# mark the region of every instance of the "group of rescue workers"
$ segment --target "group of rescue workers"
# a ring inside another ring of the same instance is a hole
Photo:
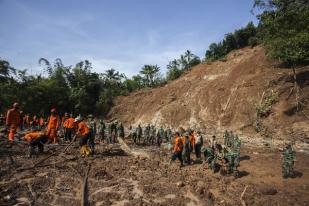
[[[80,151],[83,156],[91,155],[95,153],[95,142],[110,143],[116,143],[118,138],[125,139],[125,134],[124,127],[121,122],[116,120],[107,122],[99,120],[99,125],[93,115],[88,115],[86,119],[79,115],[74,119],[72,114],[65,113],[62,119],[55,108],[51,109],[50,115],[46,121],[43,117],[33,116],[30,121],[30,116],[25,114],[19,110],[19,103],[14,103],[12,108],[8,110],[6,117],[0,114],[0,125],[6,124],[8,131],[8,140],[12,145],[14,142],[14,137],[18,129],[23,130],[26,128],[30,130],[21,139],[28,142],[28,156],[31,157],[34,153],[36,146],[41,154],[44,150],[44,144],[49,143],[57,144],[59,141],[59,136],[64,136],[64,141],[72,143],[79,139]],[[172,151],[171,163],[177,159],[179,159],[181,168],[184,164],[201,163],[203,154],[204,160],[213,172],[219,172],[224,175],[228,175],[232,174],[238,178],[238,169],[240,161],[241,140],[238,136],[232,132],[225,131],[224,136],[224,144],[219,144],[216,139],[216,136],[212,136],[204,145],[204,138],[199,130],[186,129],[181,128],[177,131],[173,132],[169,126],[165,130],[162,126],[157,129],[154,125],[148,124],[143,129],[140,124],[135,128],[129,126],[129,136],[135,145],[156,145],[160,147],[162,142],[166,142],[168,149]],[[282,167],[283,177],[289,177],[293,175],[293,169],[296,158],[296,153],[291,143],[287,143],[282,151]],[[194,152],[196,157],[194,161],[190,156]]]

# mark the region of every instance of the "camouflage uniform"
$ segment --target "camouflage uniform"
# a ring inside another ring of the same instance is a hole
[[[124,138],[124,128],[121,122],[119,122],[119,124],[117,126],[117,137]]]
[[[89,132],[88,145],[92,152],[94,152],[95,142],[94,143],[96,133],[97,131],[96,123],[92,115],[89,115],[89,119],[87,123],[88,126],[90,131]]]
[[[169,128],[167,128],[166,133],[167,142],[171,142],[172,138],[172,130]]]
[[[293,147],[289,144],[289,146],[288,144],[284,150],[283,150],[282,154],[283,160],[282,165],[282,169],[283,177],[286,178],[292,175],[293,175],[293,170],[294,162],[296,159],[296,153]]]
[[[105,138],[105,130],[106,128],[104,123],[101,119],[100,122],[100,123],[98,127],[99,135],[99,139],[104,142]]]
[[[145,127],[144,132],[144,142],[149,143],[151,142],[149,142],[150,140],[150,125],[149,124]]]
[[[150,141],[153,146],[155,140],[156,134],[156,127],[155,129],[154,125],[152,125],[150,131]]]
[[[164,131],[163,127],[160,127],[160,128],[157,133],[157,145],[160,146],[161,146],[162,141],[164,137]]]

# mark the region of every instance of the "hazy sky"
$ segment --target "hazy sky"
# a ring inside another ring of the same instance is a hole
[[[28,69],[34,73],[40,73],[42,69],[38,64],[38,59],[44,57],[51,61],[60,57],[65,65],[74,65],[79,61],[87,59],[91,61],[95,72],[103,72],[107,69],[114,68],[129,76],[136,74],[144,64],[158,64],[164,73],[169,60],[177,58],[188,49],[202,58],[210,43],[222,40],[225,34],[246,25],[250,21],[256,22],[256,17],[249,12],[253,4],[253,0],[82,0],[0,0],[0,57],[9,61],[17,69]]]

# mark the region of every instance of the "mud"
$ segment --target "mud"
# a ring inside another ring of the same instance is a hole
[[[269,148],[244,147],[241,152],[240,178],[226,177],[208,170],[205,164],[193,164],[180,168],[177,161],[169,165],[170,154],[163,145],[160,149],[155,146],[133,146],[128,142],[130,150],[135,152],[134,154],[125,152],[119,144],[112,145],[98,144],[96,148],[96,154],[92,157],[84,158],[80,156],[78,147],[70,147],[64,157],[56,155],[43,163],[46,167],[38,167],[34,169],[18,171],[19,168],[24,168],[32,165],[52,152],[59,154],[62,147],[56,147],[45,154],[28,159],[24,155],[27,148],[15,145],[11,148],[6,148],[6,142],[1,138],[0,159],[0,173],[1,177],[0,186],[0,205],[81,205],[81,187],[88,165],[91,164],[88,180],[88,193],[87,198],[90,205],[115,205],[119,206],[142,205],[185,205],[189,206],[196,205],[241,205],[240,196],[246,186],[247,188],[243,196],[243,201],[248,205],[309,205],[309,159],[307,154],[297,153],[296,174],[294,178],[285,179],[281,178],[281,164],[279,151]],[[11,156],[13,161],[9,160]]]

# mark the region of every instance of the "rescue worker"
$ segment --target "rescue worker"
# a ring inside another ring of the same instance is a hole
[[[101,120],[99,121],[98,132],[99,136],[99,140],[104,142],[105,138],[105,128],[106,130],[105,124],[103,120]]]
[[[8,110],[6,120],[6,125],[10,128],[8,136],[8,140],[12,143],[14,140],[14,136],[20,124],[20,114],[18,110],[19,110],[19,105],[17,102],[13,104],[13,108]]]
[[[282,152],[282,172],[283,178],[287,178],[293,176],[294,170],[294,163],[296,159],[296,153],[291,143],[287,142],[285,143],[285,147]]]
[[[42,132],[36,131],[28,133],[23,137],[23,140],[27,141],[29,143],[28,152],[28,157],[31,158],[34,152],[36,146],[38,147],[38,151],[39,153],[43,153],[44,149],[44,145],[48,140],[48,136]]]
[[[196,142],[194,132],[195,131],[191,130],[189,132],[189,139],[191,147],[190,153],[194,151],[195,147],[195,140]]]
[[[117,127],[116,129],[117,121],[117,120],[110,123],[111,137],[112,143],[116,143]]]
[[[70,141],[71,143],[72,139],[72,138],[74,134],[74,120],[75,122],[74,117],[73,119],[71,115],[66,114],[67,116],[67,117],[63,125],[64,129],[64,138],[66,141]]]
[[[238,169],[237,169],[239,165],[239,157],[238,153],[227,147],[225,147],[223,148],[224,152],[224,158],[226,161],[228,165],[228,167],[226,173],[229,174],[234,174],[235,177],[238,177]]]
[[[183,165],[183,160],[182,156],[183,144],[182,139],[180,137],[178,132],[176,132],[175,135],[175,141],[173,150],[173,154],[170,162],[171,165],[171,162],[176,160],[177,159],[179,160],[181,164],[180,166],[182,167]]]
[[[79,138],[80,151],[82,155],[83,156],[87,156],[91,155],[91,151],[87,143],[88,143],[89,136],[90,130],[87,125],[84,121],[84,120],[81,116],[77,116],[79,117],[75,118],[75,124],[77,124],[77,128],[76,135],[74,139],[77,137],[78,138]]]
[[[96,122],[93,115],[91,113],[89,116],[88,114],[88,119],[87,123],[89,130],[89,135],[88,144],[92,152],[93,153],[94,153],[95,143],[96,142],[94,142],[97,130]]]
[[[60,118],[55,108],[51,109],[51,114],[48,120],[47,131],[47,135],[49,136],[49,140],[54,143],[57,143],[58,141],[58,139],[57,132],[60,126]]]

